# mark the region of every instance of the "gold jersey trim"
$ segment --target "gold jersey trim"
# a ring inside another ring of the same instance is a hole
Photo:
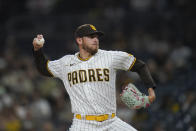
[[[48,67],[48,63],[51,61],[49,59],[46,64],[46,67],[49,73],[53,76],[54,76]]]
[[[136,60],[136,58],[134,58],[134,60],[130,67],[129,67],[128,71],[130,71],[134,65]],[[131,54],[129,54],[129,56],[134,56]]]
[[[79,60],[84,61],[90,60],[89,59],[93,56],[87,57],[89,58],[84,59],[79,56],[79,53],[77,56]]]

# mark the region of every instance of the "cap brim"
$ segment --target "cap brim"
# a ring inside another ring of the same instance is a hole
[[[105,35],[104,34],[104,33],[100,31],[95,31],[97,32],[91,32],[93,33],[86,34],[86,36],[96,34],[100,37]]]

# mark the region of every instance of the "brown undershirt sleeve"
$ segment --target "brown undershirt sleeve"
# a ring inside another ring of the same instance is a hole
[[[143,61],[137,59],[135,62],[135,63],[132,68],[131,71],[136,72],[137,72],[144,83],[147,87],[147,88],[151,88],[155,89],[156,87],[156,85],[153,79],[147,66]]]
[[[43,75],[45,76],[52,77],[54,76],[48,71],[47,64],[49,60],[44,56],[42,49],[37,50],[39,51],[35,51],[33,50],[34,61],[36,65],[37,70]]]

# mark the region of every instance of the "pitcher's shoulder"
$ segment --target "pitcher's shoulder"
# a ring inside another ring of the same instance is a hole
[[[76,55],[66,55],[62,56],[59,60],[64,61],[68,61],[72,60],[75,56]]]
[[[126,52],[115,50],[105,50],[99,49],[99,52],[98,50],[99,54],[104,55],[116,55],[114,54],[123,53],[121,52],[125,53]]]
[[[98,52],[100,54],[111,54],[115,52],[116,51],[108,50],[99,49]]]

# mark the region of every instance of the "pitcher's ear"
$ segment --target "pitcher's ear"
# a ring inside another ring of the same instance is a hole
[[[82,43],[82,37],[77,37],[76,39],[76,43],[79,45],[83,44]]]

